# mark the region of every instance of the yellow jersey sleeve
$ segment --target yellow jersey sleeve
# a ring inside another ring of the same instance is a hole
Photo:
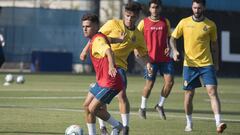
[[[92,43],[92,55],[97,58],[101,58],[105,56],[105,54],[106,50],[110,48],[110,47],[107,42],[105,38],[103,37],[96,37]]]
[[[148,50],[147,49],[146,42],[145,42],[143,34],[139,31],[137,32],[136,33],[136,47],[137,45],[136,49],[138,50],[140,56],[144,56],[148,55]]]
[[[170,22],[166,17],[166,22],[168,29],[168,36],[171,36],[171,27]]]
[[[210,32],[210,35],[211,41],[217,41],[217,28],[215,23],[213,22],[212,21],[213,25],[212,23],[212,28]]]
[[[144,20],[141,20],[138,25],[137,27],[140,32],[144,33]]]
[[[183,35],[183,24],[184,24],[183,20],[181,20],[176,27],[171,35],[173,37],[177,39]]]
[[[120,23],[122,22],[119,22],[119,20],[112,19],[114,20],[110,20],[105,23],[99,30],[99,32],[103,33],[103,34],[108,36],[106,37],[119,38],[121,35],[123,31],[124,33],[123,25],[122,27]]]

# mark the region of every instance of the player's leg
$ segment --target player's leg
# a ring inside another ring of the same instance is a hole
[[[100,108],[106,103],[103,103],[97,99],[95,97],[90,104],[89,107],[90,112],[94,115],[100,118],[110,124],[113,128],[113,130],[117,130],[113,132],[119,133],[123,126],[122,125],[122,124],[113,117],[110,114],[107,110]]]
[[[169,74],[164,74],[163,76],[164,84],[162,89],[161,94],[159,98],[159,100],[156,106],[155,107],[155,108],[159,113],[161,119],[166,120],[166,117],[164,109],[164,104],[166,100],[170,93],[173,86],[173,76]]]
[[[217,91],[217,86],[207,85],[206,84],[206,88],[210,99],[212,110],[214,114],[216,125],[217,131],[218,133],[222,133],[226,128],[227,126],[226,124],[221,122],[221,106],[219,97]]]
[[[104,121],[102,120],[103,119],[97,118],[99,123],[99,127],[100,129],[101,135],[109,135],[108,130],[107,132],[107,128]],[[107,110],[107,106],[105,105],[104,105],[100,108],[103,109]]]
[[[191,132],[193,127],[192,120],[193,104],[193,99],[195,92],[195,90],[186,90],[184,94],[185,94],[184,97],[184,107],[186,118],[186,124],[185,131],[189,132],[190,130]]]
[[[215,119],[217,131],[218,133],[222,133],[224,131],[227,126],[226,124],[221,122],[221,106],[220,101],[217,90],[217,81],[214,68],[213,66],[209,66],[201,68],[202,75],[202,79],[203,81],[210,99],[212,111],[213,111]]]
[[[186,124],[185,131],[188,132],[192,131],[193,127],[192,117],[193,107],[193,99],[195,92],[195,88],[200,87],[201,87],[201,83],[199,79],[200,74],[199,73],[198,68],[193,67],[189,67],[185,66],[183,68],[183,76],[184,80],[183,89],[185,90],[184,101],[184,107],[186,118]]]
[[[151,74],[152,75],[148,74],[146,67],[144,70],[144,77],[146,81],[142,92],[141,103],[139,110],[139,116],[144,119],[146,119],[146,115],[147,101],[151,93],[152,88],[153,88],[156,77],[157,69],[157,65],[152,64],[153,69],[153,73]]]
[[[126,93],[127,83],[126,71],[120,68],[117,69],[121,76],[123,80],[125,85],[125,89],[123,89],[123,90],[119,92],[118,96],[119,106],[120,114],[121,112],[122,123],[124,127],[123,130],[123,135],[128,135],[129,129],[129,120],[130,106],[128,98]]]
[[[111,89],[107,88],[99,87],[101,86],[96,85],[93,89],[92,91],[94,91],[94,89],[99,89],[97,94],[96,94],[94,99],[92,101],[89,106],[89,109],[91,113],[105,121],[111,125],[112,125],[113,128],[112,133],[113,134],[117,133],[118,134],[122,128],[123,127],[121,123],[113,118],[108,112],[106,108],[104,107],[105,105],[110,103],[114,97],[118,94],[118,91],[116,90]]]
[[[123,135],[128,135],[129,129],[129,119],[130,113],[129,115],[130,111],[130,105],[126,94],[126,90],[123,90],[118,94],[119,108],[121,115],[122,123],[124,127],[123,130]]]
[[[95,116],[92,116],[94,115],[90,112],[89,107],[90,104],[94,97],[94,96],[93,94],[89,92],[84,102],[83,107],[84,105],[85,115],[85,119],[88,129],[88,134],[91,135],[95,135],[96,133],[96,126],[95,122],[96,122]]]
[[[159,112],[160,118],[166,120],[166,116],[164,110],[164,104],[166,100],[170,93],[174,83],[174,64],[171,60],[171,62],[164,62],[160,63],[160,72],[163,77],[164,82],[160,97],[158,102],[156,106],[155,105],[155,109]]]
[[[108,133],[105,123],[102,119],[98,118],[97,118],[99,123],[99,127],[100,129],[101,135],[108,135]],[[89,89],[92,89],[96,84],[97,83],[92,83],[89,85]],[[100,109],[104,109],[107,110],[107,106],[105,105],[104,105],[100,107],[102,108]]]
[[[146,119],[147,118],[146,115],[147,101],[151,93],[152,87],[153,89],[154,81],[150,80],[146,80],[145,85],[142,92],[141,100],[141,104],[139,110],[139,114],[140,118]]]

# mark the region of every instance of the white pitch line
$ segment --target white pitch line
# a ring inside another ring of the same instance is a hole
[[[84,110],[82,109],[72,109],[56,108],[41,107],[27,106],[11,105],[8,106],[0,105],[0,108],[5,107],[13,108],[13,107],[17,108],[26,109],[31,109],[29,108],[33,109],[42,110],[54,111],[58,111],[75,112],[84,112]],[[185,119],[185,115],[184,114],[182,115],[173,115],[169,114],[168,116],[167,114],[167,117],[172,118],[180,118]],[[214,120],[214,118],[212,117],[193,117],[193,119],[204,120]],[[223,121],[230,122],[240,122],[240,120],[238,119],[222,119]],[[159,117],[159,114],[158,113],[148,112],[148,116]],[[119,111],[109,111],[110,113],[115,114],[119,114]],[[137,116],[139,114],[136,112],[132,112],[129,114]]]
[[[231,100],[233,99],[227,100],[221,99],[221,103],[228,103],[235,104],[239,104],[240,102],[239,100]],[[204,101],[209,102],[210,102],[210,99],[204,99]]]
[[[84,112],[84,110],[78,109],[80,110],[76,109],[69,109],[53,108],[42,108],[40,109],[52,110],[59,111],[63,111],[78,112]],[[193,119],[206,120],[215,120],[214,118],[206,117],[192,117]],[[167,117],[174,118],[185,118],[185,117],[183,114],[182,116],[178,115],[167,115]],[[234,119],[223,119],[221,120],[228,122],[226,121],[233,122],[240,122],[240,120]],[[159,114],[148,113],[149,116],[154,116],[159,117]],[[119,112],[117,111],[108,111],[111,113],[115,114],[119,114]],[[138,115],[138,113],[134,112],[129,113],[132,115]]]
[[[0,99],[83,99],[86,97],[0,97]]]

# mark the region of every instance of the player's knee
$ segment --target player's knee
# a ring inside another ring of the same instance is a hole
[[[96,109],[92,107],[88,107],[88,109],[91,114],[95,114],[96,113]]]
[[[212,97],[216,97],[217,93],[216,88],[214,87],[208,87],[207,89],[209,97],[212,98]]]
[[[127,102],[128,99],[127,98],[126,94],[122,94],[118,96],[118,100],[120,103],[124,103]]]
[[[151,91],[151,90],[153,86],[153,84],[147,84],[144,86],[144,90],[147,91]]]
[[[191,101],[193,99],[194,95],[194,91],[188,90],[190,91],[185,91],[185,100],[187,100]]]
[[[165,86],[169,87],[167,88],[172,88],[172,87],[174,84],[174,80],[169,81],[165,82]]]
[[[212,98],[216,97],[216,92],[212,91],[208,91],[208,94],[210,98]]]

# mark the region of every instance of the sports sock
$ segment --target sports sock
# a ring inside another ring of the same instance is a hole
[[[96,124],[94,123],[87,123],[88,130],[88,134],[91,135],[96,135]]]
[[[146,99],[143,95],[141,98],[141,104],[140,108],[142,109],[146,108],[147,104],[147,97]]]
[[[128,126],[129,122],[129,113],[125,114],[121,114],[122,122],[122,123],[124,127],[127,126]]]
[[[105,127],[106,127],[104,121],[102,119],[98,118],[100,128]]]
[[[160,97],[158,105],[161,106],[163,106],[164,103],[166,98],[161,96]]]
[[[186,115],[186,117],[187,125],[191,125],[192,123],[192,115]]]
[[[215,114],[214,117],[215,117],[216,125],[217,127],[221,122],[221,118],[220,114]]]
[[[119,123],[116,119],[111,116],[110,116],[108,120],[105,122],[107,122],[111,125],[113,126],[111,127],[115,127],[119,125]]]

